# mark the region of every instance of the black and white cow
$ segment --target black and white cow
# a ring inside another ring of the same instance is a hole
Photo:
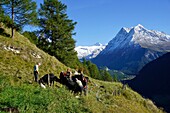
[[[42,84],[45,85],[46,84],[50,86],[53,85],[54,85],[54,81],[59,82],[60,81],[59,78],[52,73],[48,74],[46,74],[42,77],[40,78],[39,83],[41,86]]]
[[[79,93],[79,91],[81,95],[82,93],[82,91],[86,91],[87,89],[87,83],[88,77],[84,77],[81,73],[81,75],[75,75],[70,78],[69,76],[68,78],[64,72],[61,72],[60,75],[60,83],[67,86],[69,90],[71,90],[75,93]]]

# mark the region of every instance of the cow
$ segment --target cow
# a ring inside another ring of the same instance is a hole
[[[54,85],[54,81],[59,82],[60,81],[59,78],[52,73],[48,74],[46,74],[42,77],[40,78],[39,83],[41,86],[42,84],[45,85],[46,84],[50,86],[53,85]]]
[[[60,83],[68,87],[68,89],[73,91],[74,93],[78,93],[82,94],[82,90],[86,96],[88,92],[87,93],[88,89],[87,84],[89,80],[89,78],[84,76],[83,74],[77,74],[71,77],[69,77],[65,74],[67,73],[61,72],[60,75]]]
[[[78,75],[76,76],[69,77],[65,74],[67,73],[61,72],[60,75],[60,83],[64,85],[70,90],[74,92],[74,94],[80,93],[81,94],[82,94],[82,90],[83,86],[81,80],[80,81],[81,77],[81,76]]]

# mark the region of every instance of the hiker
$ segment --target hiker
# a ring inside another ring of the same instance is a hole
[[[85,96],[87,96],[88,92],[88,79],[90,78],[83,76],[82,78],[83,90]]]
[[[83,70],[79,69],[78,72],[79,75],[83,74]]]
[[[39,71],[39,67],[41,64],[42,63],[37,63],[34,67],[34,78],[35,82],[38,82],[38,77]]]
[[[66,72],[66,77],[70,80],[72,81],[72,73],[69,68],[68,68]]]

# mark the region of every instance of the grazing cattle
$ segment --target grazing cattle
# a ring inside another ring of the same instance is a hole
[[[81,81],[76,78],[76,82],[79,86],[83,88],[83,85]]]
[[[72,91],[76,94],[76,93],[81,92],[81,89],[79,85],[75,82],[71,80],[67,80],[65,84],[68,88],[68,89]]]
[[[46,87],[44,84],[40,83],[40,86],[45,89]]]
[[[74,81],[78,82],[76,81],[77,79],[81,81],[81,83],[83,86],[83,87],[80,85],[79,85],[81,89],[80,88],[82,94],[82,90],[83,91],[85,96],[86,95],[88,94],[88,84],[89,78],[84,76],[83,74],[79,74],[81,75],[76,75],[72,77],[73,81]]]
[[[71,77],[73,78],[71,79],[75,82],[76,82],[76,78],[81,81],[82,81],[83,77],[83,75],[75,75]]]
[[[78,87],[75,89],[76,94],[77,93],[80,92],[81,95],[83,90],[83,85],[81,81],[80,80],[76,78],[76,82]]]
[[[89,79],[87,78],[89,77],[84,77],[83,74],[71,76],[67,76],[67,74],[63,72],[61,72],[60,75],[60,80],[58,77],[54,76],[54,74],[53,73],[47,74],[40,78],[39,83],[42,88],[46,88],[45,85],[46,84],[52,86],[50,85],[54,85],[54,81],[58,82],[64,85],[70,90],[74,92],[74,94],[80,93],[81,95],[83,90],[86,96],[87,92],[87,83]]]
[[[54,81],[59,82],[58,76],[57,78],[53,73],[49,73],[51,74],[47,74],[40,78],[39,83],[40,85],[41,83],[45,85],[45,84],[50,85],[48,86],[54,85]]]
[[[82,93],[83,85],[81,81],[82,80],[82,76],[78,75],[72,76],[71,78],[67,76],[66,75],[64,72],[61,72],[60,75],[60,83],[68,87],[68,89],[73,91],[75,94],[80,92],[81,95]]]
[[[62,72],[60,74],[60,83],[65,85],[66,81],[67,83],[67,78],[66,73]]]

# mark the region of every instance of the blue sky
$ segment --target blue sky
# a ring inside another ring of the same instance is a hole
[[[72,37],[76,40],[76,46],[85,45],[92,45],[98,42],[105,44],[115,37],[115,36],[122,27],[131,27],[135,26],[139,24],[143,25],[145,28],[153,30],[162,31],[168,34],[170,34],[170,0],[61,0],[61,2],[67,5],[67,13],[70,19],[74,20],[74,21],[78,22],[75,29],[76,35]],[[42,0],[36,0],[38,5],[44,1]]]

